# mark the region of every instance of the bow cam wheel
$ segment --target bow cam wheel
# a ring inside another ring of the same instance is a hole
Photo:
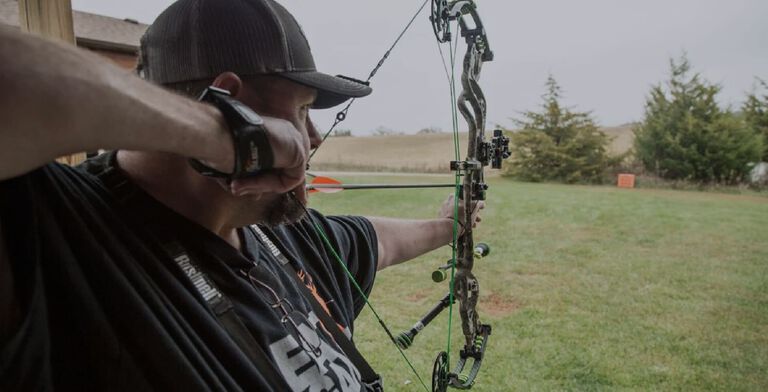
[[[444,351],[439,353],[434,363],[432,377],[432,392],[446,392],[448,385],[448,353]]]

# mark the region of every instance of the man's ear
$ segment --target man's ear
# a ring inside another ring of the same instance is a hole
[[[220,74],[216,77],[212,83],[212,86],[223,89],[229,91],[231,96],[235,98],[239,96],[242,91],[243,83],[239,76],[232,72],[225,72]]]

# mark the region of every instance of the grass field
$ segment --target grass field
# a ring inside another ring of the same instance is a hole
[[[492,254],[475,265],[481,285],[481,317],[494,326],[490,346],[475,391],[593,391],[597,390],[768,391],[768,198],[707,193],[515,183],[502,178],[493,178],[483,225],[475,237],[492,245]],[[446,292],[446,285],[431,283],[430,272],[450,256],[447,248],[380,273],[371,300],[395,333],[407,327]],[[340,194],[312,196],[312,206],[325,212],[404,217],[432,217],[447,190],[387,191],[346,191]],[[362,351],[383,375],[389,391],[423,391],[368,311],[364,311],[356,324],[356,340]],[[446,344],[446,315],[442,315],[421,333],[408,353],[428,386],[433,358]],[[459,324],[455,324],[453,354],[457,353],[461,337]],[[377,178],[374,182],[422,180],[415,178]],[[351,182],[372,181],[368,178],[343,178]],[[441,181],[431,176],[423,181]]]

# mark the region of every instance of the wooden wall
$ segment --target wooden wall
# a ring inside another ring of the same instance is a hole
[[[94,52],[108,59],[124,69],[131,71],[135,70],[137,63],[138,58],[137,55],[120,52],[111,51],[98,49],[89,49]]]

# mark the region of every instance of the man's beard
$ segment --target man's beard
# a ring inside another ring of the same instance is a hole
[[[302,219],[305,214],[305,208],[291,195],[287,194],[283,194],[273,201],[274,202],[269,203],[263,224],[269,227],[274,227],[279,225],[295,223]]]

